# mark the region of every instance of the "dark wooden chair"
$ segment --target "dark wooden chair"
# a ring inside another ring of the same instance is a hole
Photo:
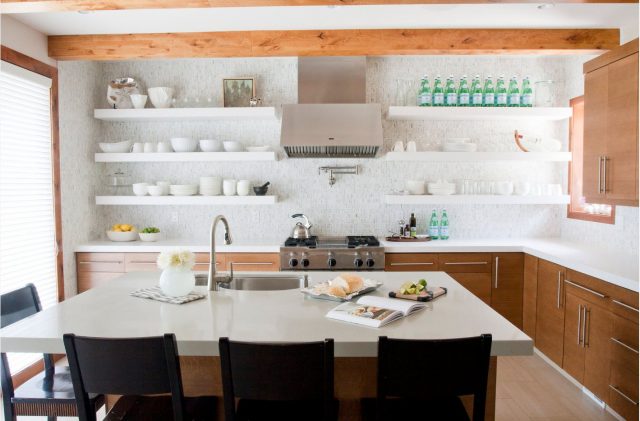
[[[166,334],[162,337],[130,338],[115,339],[83,337],[65,333],[64,341],[78,404],[79,417],[81,421],[95,421],[96,417],[91,408],[89,393],[123,395],[109,412],[106,419],[127,421],[132,420],[212,420],[216,418],[216,397],[184,398],[180,367],[174,334]],[[144,396],[164,394],[160,396]]]
[[[485,406],[492,337],[489,333],[477,337],[442,340],[410,340],[379,338],[378,351],[377,399],[363,399],[363,419],[368,420],[444,420],[448,421],[461,420],[470,420],[459,396],[473,395],[473,421],[484,421]]]
[[[0,378],[4,415],[5,421],[13,421],[18,416],[46,416],[50,420],[54,420],[59,416],[76,417],[77,413],[76,400],[68,367],[56,367],[50,354],[43,354],[44,368],[44,373],[36,375],[17,388],[14,387],[6,353],[0,353],[0,365],[1,371]],[[3,328],[41,311],[41,304],[34,284],[29,284],[24,287],[0,296],[0,327]],[[100,395],[90,395],[88,404],[93,411],[98,410],[104,403],[104,397]]]
[[[334,344],[332,338],[319,342],[278,344],[274,343],[257,343],[235,342],[223,337],[219,342],[224,400],[225,421],[272,420],[337,420],[338,403],[334,398]]]

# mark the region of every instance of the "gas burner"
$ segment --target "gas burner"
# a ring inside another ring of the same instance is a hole
[[[349,248],[353,248],[361,246],[377,247],[380,246],[380,242],[373,236],[347,236],[347,243]]]
[[[291,237],[287,238],[285,242],[285,247],[303,247],[316,248],[318,243],[318,236],[312,236],[307,239],[295,239]]]

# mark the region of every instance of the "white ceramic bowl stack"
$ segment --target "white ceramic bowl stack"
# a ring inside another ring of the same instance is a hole
[[[174,89],[167,87],[154,87],[148,89],[148,95],[151,102],[155,108],[169,108],[172,104],[174,93]]]
[[[217,176],[209,176],[205,177],[200,177],[200,194],[204,196],[216,196],[222,194],[222,178]]]
[[[425,181],[423,180],[407,180],[406,184],[406,188],[411,195],[424,195],[425,193]]]
[[[132,184],[133,192],[136,196],[143,196],[147,195],[149,191],[148,190],[149,184],[147,183],[136,183]]]
[[[443,182],[444,181],[439,181],[435,183],[428,183],[427,185],[428,193],[432,195],[453,195],[456,191],[456,187],[455,183]]]
[[[190,138],[182,137],[174,137],[170,139],[172,148],[176,152],[195,152],[198,146],[198,141]]]
[[[174,196],[187,196],[196,195],[198,192],[198,185],[194,184],[189,184],[185,185],[170,185],[169,189],[169,193]]]

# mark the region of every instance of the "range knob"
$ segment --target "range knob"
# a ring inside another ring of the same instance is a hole
[[[337,262],[335,258],[333,257],[333,253],[329,253],[327,263],[328,267],[332,268],[332,267],[336,266]]]
[[[302,254],[302,257],[300,263],[305,268],[309,266],[310,262],[306,254]]]
[[[298,259],[293,257],[289,259],[289,266],[292,267],[296,267],[298,264]]]
[[[356,257],[354,260],[354,265],[357,269],[358,268],[362,267],[364,263],[362,259],[360,257]]]
[[[367,258],[365,263],[368,268],[372,268],[375,264],[375,260],[372,258]]]

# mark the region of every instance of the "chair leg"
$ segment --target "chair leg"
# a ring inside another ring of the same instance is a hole
[[[57,417],[55,416],[48,416],[47,419],[47,421],[57,421]]]

